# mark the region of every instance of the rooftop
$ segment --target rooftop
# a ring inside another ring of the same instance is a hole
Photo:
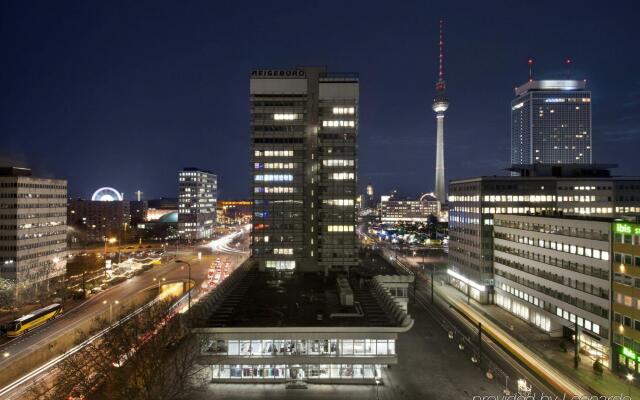
[[[399,324],[384,305],[384,300],[375,294],[372,287],[373,283],[368,280],[351,281],[351,288],[353,292],[353,306],[344,306],[340,304],[336,274],[324,279],[321,275],[296,273],[289,275],[280,272],[260,271],[254,266],[219,300],[202,325],[213,328],[220,327],[395,327]]]
[[[531,80],[515,88],[516,97],[531,91],[542,91],[546,90],[551,91],[568,91],[585,90],[586,86],[586,80]]]
[[[19,176],[31,176],[32,174],[31,169],[27,168],[17,167],[12,167],[0,166],[0,176],[6,177],[10,176],[14,177]]]

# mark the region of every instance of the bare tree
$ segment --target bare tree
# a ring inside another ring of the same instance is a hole
[[[34,400],[65,400],[69,398],[83,398],[101,400],[137,399],[144,400],[176,400],[187,398],[200,384],[196,378],[200,372],[196,362],[200,352],[200,345],[191,334],[182,314],[173,315],[168,302],[161,302],[153,305],[127,321],[114,327],[101,337],[66,359],[58,367],[54,382],[43,382],[35,385],[31,395]]]

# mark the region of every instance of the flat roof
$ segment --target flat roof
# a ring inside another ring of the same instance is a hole
[[[586,86],[586,80],[531,80],[515,88],[515,92],[516,96],[519,96],[530,91],[570,91],[585,90]]]
[[[216,303],[211,313],[199,324],[201,328],[241,328],[258,327],[262,328],[297,327],[398,327],[399,323],[384,305],[384,300],[374,293],[371,281],[362,279],[351,283],[354,306],[344,306],[340,304],[336,274],[330,274],[326,279],[320,274],[287,273],[276,271],[261,271],[253,265],[248,272],[220,299]]]
[[[494,175],[492,176],[482,176],[469,178],[455,179],[450,180],[449,183],[453,184],[486,181],[635,181],[640,180],[640,176],[628,176],[588,177],[584,176],[568,177],[538,176],[520,176],[498,175]]]
[[[602,222],[611,223],[615,221],[619,221],[621,219],[617,217],[609,217],[588,215],[564,214],[535,214],[517,213],[515,214],[499,213],[494,214],[494,218],[524,217],[529,218],[545,218],[549,219],[572,220]]]

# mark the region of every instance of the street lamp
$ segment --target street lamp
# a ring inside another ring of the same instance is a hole
[[[103,303],[104,305],[109,304],[109,322],[111,325],[112,321],[113,306],[114,304],[118,305],[120,301],[116,300],[112,302],[108,302],[107,300],[103,300]]]
[[[188,293],[188,310],[190,310],[191,304],[191,264],[185,261],[181,260],[177,260],[174,262],[179,263],[186,264],[188,267],[188,287],[187,285]]]
[[[628,382],[629,396],[631,396],[631,385],[633,381],[634,377],[633,374],[629,373],[626,376],[626,378]]]
[[[10,355],[11,354],[7,351],[6,350],[3,354],[4,359],[5,358],[8,358]]]
[[[376,387],[376,399],[379,400],[379,387],[381,383],[380,379],[376,377],[375,381]]]
[[[161,281],[163,282],[167,280],[165,279],[167,278],[163,277],[161,279],[159,278],[155,278],[154,276],[153,280],[154,282],[157,281],[158,283],[158,293],[160,293]]]

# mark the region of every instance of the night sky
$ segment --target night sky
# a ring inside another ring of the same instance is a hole
[[[140,188],[147,198],[176,195],[177,171],[185,166],[196,166],[217,172],[220,198],[236,198],[249,196],[249,117],[248,88],[250,71],[257,67],[292,68],[298,65],[327,65],[331,71],[360,72],[359,185],[373,184],[377,195],[395,188],[407,196],[433,189],[435,154],[435,119],[431,106],[437,70],[437,27],[440,16],[445,19],[447,89],[451,104],[445,119],[445,160],[447,179],[502,174],[509,161],[509,106],[514,87],[528,79],[527,58],[535,58],[535,78],[565,78],[564,58],[574,59],[573,78],[586,78],[593,93],[594,162],[621,164],[616,174],[640,175],[640,53],[639,2],[626,1],[440,1],[381,1],[176,1],[4,1],[0,3],[1,88],[0,119],[0,164],[32,166],[39,174],[68,179],[70,196],[88,197],[100,186],[114,186],[129,198]]]

